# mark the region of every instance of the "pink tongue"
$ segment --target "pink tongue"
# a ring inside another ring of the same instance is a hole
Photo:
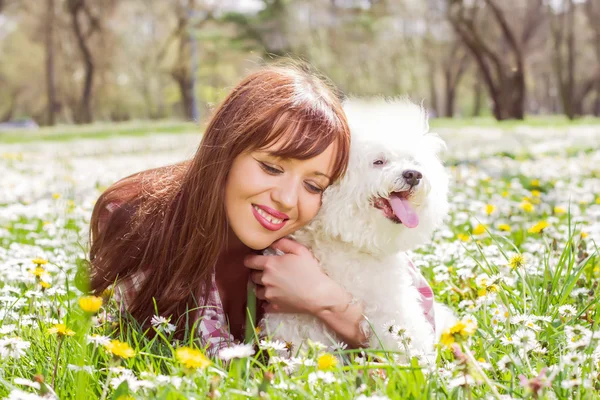
[[[419,219],[415,211],[412,206],[408,200],[399,196],[395,194],[391,194],[390,199],[390,203],[396,217],[406,226],[410,228],[416,227],[419,223]]]

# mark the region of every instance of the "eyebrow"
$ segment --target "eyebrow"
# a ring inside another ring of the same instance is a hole
[[[274,154],[271,152],[265,151],[261,151],[271,157],[284,161],[288,161],[292,159],[293,158],[288,157],[284,157],[278,156]],[[319,171],[314,171],[312,174],[314,175],[326,177],[331,183],[332,179],[329,175]]]
[[[313,174],[318,176],[322,176],[326,177],[329,181],[331,181],[331,177],[329,176],[324,173],[318,171],[314,171],[316,172],[313,172]]]

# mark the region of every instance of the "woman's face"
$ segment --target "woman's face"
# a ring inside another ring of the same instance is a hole
[[[320,208],[322,191],[330,184],[330,179],[334,166],[334,153],[335,147],[333,143],[321,154],[308,160],[284,159],[275,156],[270,153],[278,148],[277,142],[269,148],[243,153],[234,160],[227,178],[225,193],[225,207],[230,228],[238,239],[245,245],[256,250],[267,248],[275,241],[297,230],[314,218]]]

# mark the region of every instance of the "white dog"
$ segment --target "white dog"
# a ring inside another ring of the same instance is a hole
[[[345,107],[352,134],[352,143],[349,166],[345,177],[325,191],[320,212],[309,225],[294,234],[293,238],[310,249],[325,272],[364,305],[365,320],[362,327],[367,332],[372,328],[370,347],[404,352],[408,341],[410,351],[420,354],[433,354],[436,338],[451,321],[452,315],[446,308],[433,303],[432,293],[424,305],[424,297],[418,288],[421,276],[404,253],[426,242],[447,213],[448,177],[437,155],[446,146],[438,136],[428,132],[427,116],[422,108],[406,100],[384,102],[350,100]],[[318,319],[310,315],[275,313],[266,315],[263,321],[265,334],[293,343],[294,353],[307,338],[329,345],[340,340]],[[400,329],[409,340],[388,331],[391,324]]]

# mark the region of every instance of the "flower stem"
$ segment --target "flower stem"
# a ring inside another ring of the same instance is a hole
[[[483,379],[490,388],[493,394],[496,399],[501,399],[501,397],[495,386],[489,379],[487,375],[481,368],[468,347],[465,345],[463,349],[465,354],[469,359],[469,360],[478,373]]]
[[[60,336],[59,339],[56,357],[51,386],[54,388],[58,365],[59,360],[60,352],[64,338],[63,336]]]
[[[105,383],[103,387],[103,391],[101,396],[101,400],[105,400],[108,392],[108,387],[112,373],[112,366],[109,366],[107,377]]]

